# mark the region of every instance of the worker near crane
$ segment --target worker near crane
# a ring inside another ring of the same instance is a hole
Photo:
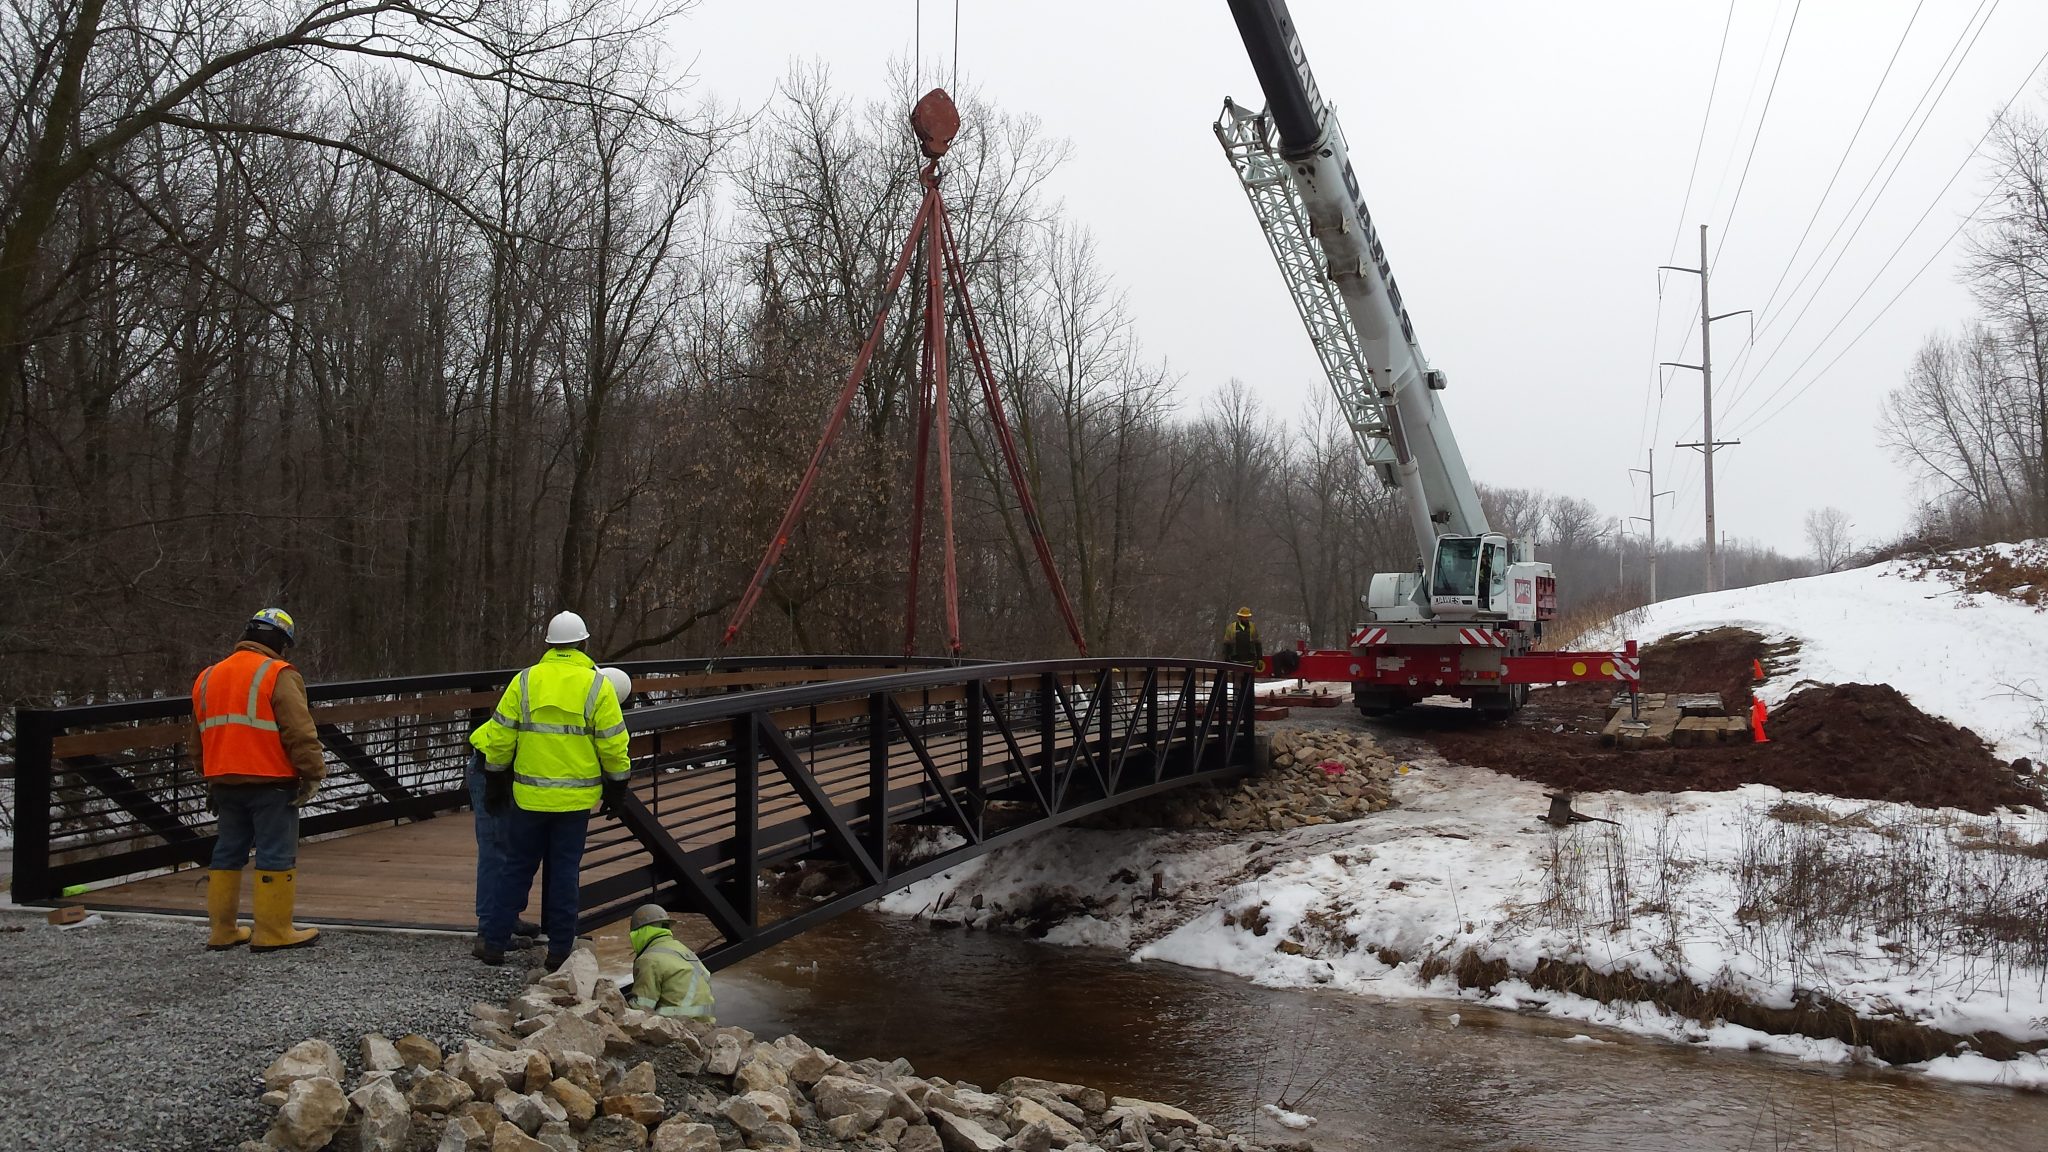
[[[1263,655],[1251,609],[1247,606],[1239,608],[1235,617],[1226,628],[1222,646],[1222,660],[1256,666]]]
[[[672,935],[673,919],[661,905],[650,903],[636,907],[630,922],[630,940],[635,958],[630,1006],[664,1016],[691,1017],[715,1024],[709,973],[694,952]]]
[[[203,776],[218,828],[208,876],[209,950],[223,950],[246,944],[259,953],[315,944],[318,930],[293,926],[299,807],[312,800],[326,771],[322,747],[311,716],[303,677],[281,654],[295,643],[295,623],[285,610],[265,607],[248,620],[241,640],[226,658],[202,670],[193,682],[192,700]],[[254,851],[253,931],[238,923],[242,871]]]
[[[471,736],[471,744],[483,754],[487,813],[504,819],[504,860],[490,880],[481,933],[472,953],[486,964],[501,965],[537,870],[543,874],[541,926],[548,940],[547,967],[553,970],[567,960],[576,938],[581,861],[592,807],[602,802],[605,815],[614,812],[625,792],[630,769],[627,735],[618,692],[583,649],[590,635],[580,615],[565,610],[551,619],[544,637],[549,648],[538,663],[521,671],[507,687],[491,717]]]

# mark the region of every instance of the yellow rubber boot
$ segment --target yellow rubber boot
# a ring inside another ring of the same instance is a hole
[[[240,870],[208,870],[207,907],[211,930],[207,945],[208,950],[225,950],[248,943],[251,939],[251,929],[238,925],[239,900],[242,874]]]
[[[307,946],[316,942],[319,935],[317,929],[293,927],[292,918],[295,896],[295,869],[279,871],[256,870],[253,899],[254,913],[254,933],[250,944],[251,952],[263,952]]]

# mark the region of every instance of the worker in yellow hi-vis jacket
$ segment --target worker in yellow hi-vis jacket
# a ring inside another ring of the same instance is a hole
[[[486,964],[501,964],[537,869],[544,869],[541,923],[548,939],[548,969],[558,968],[568,957],[576,939],[580,870],[590,812],[602,799],[607,814],[622,800],[629,774],[628,738],[618,692],[583,649],[590,633],[579,615],[563,611],[551,620],[545,636],[549,649],[538,663],[520,672],[506,689],[493,715],[471,736],[471,744],[484,755],[486,806],[504,820],[505,856],[485,905],[481,935],[472,952]]]

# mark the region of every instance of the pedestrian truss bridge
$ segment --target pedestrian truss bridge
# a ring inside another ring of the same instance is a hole
[[[1041,830],[1179,787],[1243,773],[1253,764],[1251,670],[1208,661],[1071,659],[1022,663],[923,662],[851,656],[621,663],[634,678],[630,796],[616,817],[593,817],[581,878],[582,927],[587,931],[621,919],[646,900],[691,916],[706,963],[722,967],[903,886]],[[475,850],[464,771],[470,733],[495,704],[516,669],[311,685],[308,692],[331,775],[302,816],[296,917],[302,922],[473,931]],[[195,756],[188,698],[171,698],[20,712],[16,716],[13,898],[20,903],[80,903],[97,909],[201,915],[214,830]],[[798,901],[762,899],[762,869],[800,861],[826,862],[827,890]]]

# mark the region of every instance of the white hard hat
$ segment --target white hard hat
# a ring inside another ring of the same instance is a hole
[[[549,623],[545,636],[545,641],[550,644],[570,644],[587,640],[590,634],[581,616],[574,612],[564,611],[554,616]]]
[[[616,667],[607,666],[597,669],[611,684],[618,702],[623,705],[632,694],[633,688],[631,676],[623,670]]]

